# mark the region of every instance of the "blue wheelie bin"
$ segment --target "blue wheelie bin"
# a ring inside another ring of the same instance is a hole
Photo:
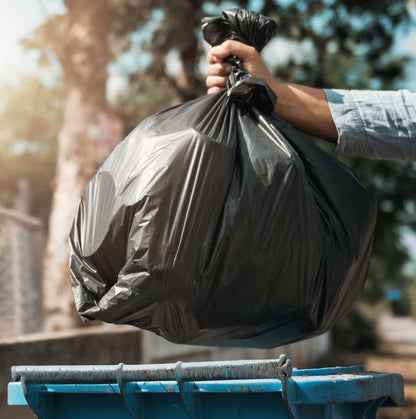
[[[263,419],[278,418],[336,418],[367,419],[376,418],[376,411],[383,406],[403,406],[404,400],[402,377],[398,374],[368,372],[361,366],[312,369],[294,369],[289,359],[283,355],[277,360],[259,360],[137,365],[93,366],[17,366],[12,368],[12,381],[8,387],[8,404],[13,405],[28,405],[42,419],[59,419],[152,418],[176,419],[249,418]]]

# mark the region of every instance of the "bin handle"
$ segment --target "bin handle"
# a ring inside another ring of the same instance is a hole
[[[190,383],[184,378],[183,374],[182,361],[178,361],[175,368],[176,380],[182,402],[188,415],[192,419],[200,419],[200,411],[197,410],[197,404],[195,401],[195,394],[191,391],[185,389]]]
[[[117,382],[118,388],[119,386],[120,395],[124,403],[126,409],[129,415],[133,419],[144,419],[143,398],[136,398],[133,393],[137,392],[137,387],[130,389],[131,381],[125,380],[123,372],[124,363],[120,363],[118,369],[116,373]]]
[[[51,384],[104,384],[117,383],[117,378],[121,373],[124,381],[176,381],[177,375],[176,369],[177,364],[124,365],[120,373],[120,365],[100,366],[19,366],[12,367],[12,377],[15,382],[25,378],[27,382],[40,384],[44,383]],[[181,364],[181,377],[183,381],[205,381],[247,379],[278,379],[283,376],[290,377],[293,369],[291,361],[285,355],[281,355],[279,360],[222,361],[214,362],[191,362]]]
[[[279,360],[224,361],[205,363],[184,363],[180,361],[175,364],[145,365],[125,365],[121,363],[115,366],[96,366],[92,367],[84,366],[37,366],[12,367],[12,376],[15,381],[21,381],[24,393],[30,407],[39,417],[44,418],[46,413],[37,409],[39,393],[36,389],[38,384],[94,384],[117,383],[123,400],[131,417],[138,418],[143,410],[137,406],[137,401],[131,402],[131,392],[129,388],[132,382],[143,381],[176,381],[185,408],[189,416],[193,419],[200,419],[195,400],[196,395],[191,389],[187,389],[187,385],[195,385],[194,381],[202,381],[270,378],[279,379],[282,384],[282,396],[287,410],[292,418],[296,418],[291,405],[288,394],[293,369],[291,360],[285,355],[280,355]],[[134,386],[134,393],[138,388]]]

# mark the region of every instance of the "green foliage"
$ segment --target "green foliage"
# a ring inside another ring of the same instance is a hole
[[[413,281],[409,287],[408,291],[408,295],[409,297],[411,314],[415,317],[416,317],[416,271],[413,275]]]
[[[0,205],[12,206],[15,193],[19,179],[25,178],[29,181],[32,198],[33,213],[46,221],[49,211],[51,196],[51,184],[56,162],[56,138],[60,121],[62,84],[58,79],[54,85],[47,86],[36,77],[28,77],[20,81],[18,86],[4,84],[0,86],[0,93],[2,100],[2,105],[0,113],[0,164],[2,175],[0,181]]]
[[[354,88],[393,88],[402,76],[407,57],[396,57],[391,54],[396,29],[410,23],[406,0],[391,1],[387,0],[284,0],[233,1],[173,0],[112,0],[112,28],[110,40],[115,70],[125,78],[127,85],[113,105],[113,111],[123,118],[127,132],[148,115],[181,101],[191,99],[204,93],[204,75],[198,72],[200,62],[204,60],[204,49],[200,34],[200,19],[206,15],[219,13],[223,8],[236,7],[250,8],[274,18],[279,22],[279,40],[291,41],[292,53],[288,58],[280,57],[278,49],[273,55],[278,58],[271,63],[279,79],[321,87]],[[374,252],[365,294],[366,300],[375,301],[384,295],[384,283],[408,284],[401,270],[409,256],[400,239],[403,227],[416,231],[415,165],[401,162],[380,162],[338,155],[374,193],[379,203],[379,213],[374,243]],[[2,127],[2,150],[9,150],[0,157],[7,162],[0,162],[8,174],[2,181],[8,191],[13,189],[13,178],[20,170],[34,180],[43,171],[48,171],[54,165],[48,159],[55,152],[50,142],[57,132],[57,126],[49,126],[47,122],[57,120],[57,114],[51,119],[44,117],[58,108],[59,95],[47,105],[54,93],[46,88],[44,92],[37,92],[33,86],[24,88],[29,97],[17,100],[14,106],[20,116],[26,111],[25,123],[20,123],[11,116],[7,134]],[[61,41],[65,36],[67,15],[52,17],[36,31],[32,39],[25,42],[26,47],[42,49],[42,61],[47,61],[51,50],[62,54]],[[12,150],[19,146],[6,145],[5,138],[16,143],[41,144],[32,149],[27,144],[23,155],[13,155]],[[34,104],[36,98],[45,101],[44,105]],[[129,57],[128,64],[122,65],[123,57]],[[36,155],[37,163],[27,164]],[[172,70],[172,62],[176,63],[178,71]]]
[[[388,55],[394,39],[395,28],[409,22],[409,15],[406,7],[407,2],[403,0],[392,2],[388,0],[371,1],[329,0],[295,1],[280,2],[269,0],[265,0],[261,12],[278,20],[280,37],[304,43],[309,47],[304,51],[304,58],[301,63],[295,63],[293,60],[278,67],[278,74],[283,80],[302,82],[318,87],[358,88],[369,87],[361,85],[360,78],[353,78],[354,70],[358,70],[357,60],[361,61],[361,72],[365,75],[364,80],[378,80],[381,87],[387,86],[402,75],[403,63]]]
[[[378,202],[378,215],[373,247],[373,255],[366,289],[364,294],[365,298],[371,301],[382,297],[384,291],[383,287],[388,284],[406,288],[409,281],[402,271],[403,266],[409,259],[408,249],[403,245],[401,238],[405,226],[408,231],[416,232],[416,191],[414,185],[416,185],[416,167],[415,163],[379,161],[354,158],[348,158],[348,164],[375,196]]]
[[[111,111],[122,119],[124,126],[124,130],[127,134],[134,129],[140,122],[150,115],[158,112],[168,107],[175,105],[179,100],[174,90],[166,80],[158,80],[150,75],[145,75],[136,73],[131,75],[130,82],[127,87],[123,89],[118,93],[117,100],[111,106]]]
[[[335,346],[347,350],[355,351],[358,350],[375,350],[380,342],[380,338],[377,332],[377,311],[371,306],[361,303],[355,305],[349,313],[349,315],[339,322],[332,331],[331,339]]]

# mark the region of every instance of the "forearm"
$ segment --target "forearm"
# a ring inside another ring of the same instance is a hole
[[[326,95],[323,90],[289,83],[282,83],[274,79],[269,81],[270,86],[276,94],[278,98],[274,109],[274,113],[302,132],[330,141],[336,143],[338,136],[337,130],[331,114]]]
[[[233,40],[228,40],[208,52],[207,59],[210,64],[206,81],[209,93],[213,93],[225,87],[232,67],[223,60],[233,54],[240,58],[246,73],[265,80],[277,95],[274,113],[299,130],[311,135],[336,143],[337,150],[370,158],[416,160],[416,94],[407,91],[389,92],[323,90],[294,84],[280,82],[274,78],[254,48]]]
[[[227,57],[234,55],[242,59],[244,70],[249,74],[264,79],[277,95],[277,101],[274,110],[275,114],[285,120],[298,129],[304,132],[333,142],[337,141],[338,136],[325,93],[323,90],[292,84],[282,83],[276,80],[269,71],[258,53],[254,48],[236,41],[228,40],[219,46],[212,48],[206,56],[210,64],[206,81],[209,94],[225,88],[228,76],[231,71],[231,66],[223,61]]]

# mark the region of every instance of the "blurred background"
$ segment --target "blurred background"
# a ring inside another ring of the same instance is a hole
[[[294,359],[296,367],[365,363],[373,369],[405,374],[408,409],[395,417],[416,417],[416,182],[416,163],[373,161],[342,155],[336,156],[350,167],[377,198],[379,207],[372,260],[365,290],[345,320],[323,337],[271,351],[210,349],[169,344],[156,337],[132,328],[95,324],[82,325],[75,311],[67,262],[67,238],[79,199],[86,184],[117,143],[147,116],[171,106],[205,94],[204,79],[207,67],[205,56],[209,47],[201,38],[200,21],[204,16],[219,15],[223,9],[238,7],[256,11],[278,20],[279,32],[261,54],[278,79],[319,87],[354,89],[416,89],[416,2],[401,0],[267,0],[233,1],[173,0],[28,0],[16,2],[0,0],[0,346],[1,415],[10,365],[59,363],[136,363],[166,360],[272,357],[284,352]],[[334,148],[314,139],[331,153]],[[16,417],[31,417],[29,413],[20,411]]]

